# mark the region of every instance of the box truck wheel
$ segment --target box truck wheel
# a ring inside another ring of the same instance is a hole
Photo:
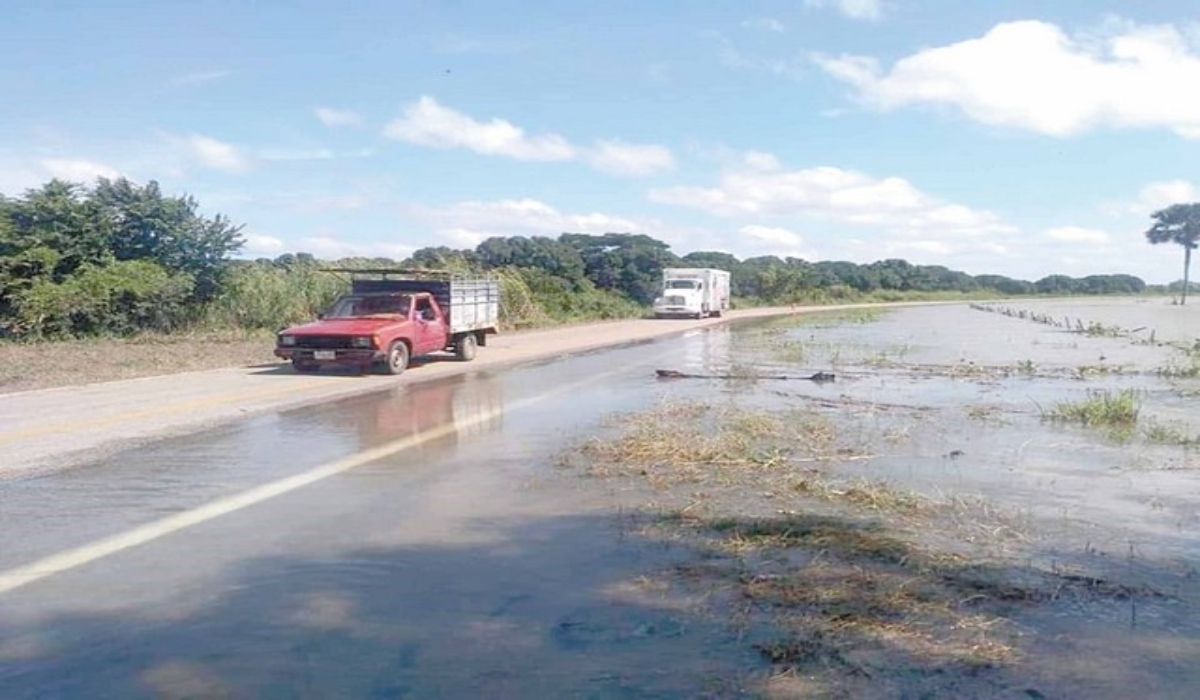
[[[407,368],[409,360],[409,350],[407,345],[402,341],[399,340],[392,343],[389,347],[387,355],[385,359],[385,371],[389,374],[396,375],[400,374]]]
[[[455,344],[455,348],[456,356],[459,361],[470,361],[475,358],[477,349],[477,341],[475,333],[466,333],[459,338]]]

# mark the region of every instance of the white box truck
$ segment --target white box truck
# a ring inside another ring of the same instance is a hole
[[[711,316],[717,317],[730,308],[730,273],[724,270],[705,268],[664,268],[662,290],[653,307],[656,318],[703,318]]]

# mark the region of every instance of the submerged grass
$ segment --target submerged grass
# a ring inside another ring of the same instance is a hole
[[[1060,402],[1044,413],[1043,417],[1050,420],[1078,423],[1083,426],[1106,428],[1113,432],[1130,434],[1136,428],[1140,411],[1140,403],[1137,392],[1131,389],[1126,389],[1115,392],[1106,390],[1090,390],[1087,398],[1079,401]]]
[[[649,412],[618,416],[610,426],[613,434],[590,440],[572,454],[592,476],[636,478],[654,488],[653,513],[643,534],[695,549],[696,557],[678,565],[665,580],[710,604],[773,669],[772,689],[784,693],[838,697],[877,696],[881,686],[896,690],[887,697],[955,697],[958,679],[994,672],[1020,674],[1023,638],[1014,619],[1022,610],[1059,601],[1130,600],[1161,595],[1155,591],[1125,586],[1087,575],[1012,566],[1006,554],[994,561],[978,553],[997,552],[1021,534],[1010,517],[981,500],[935,498],[868,479],[837,477],[828,466],[869,457],[849,442],[828,417],[811,409],[768,411],[709,404],[667,402]],[[805,687],[774,684],[803,678]]]

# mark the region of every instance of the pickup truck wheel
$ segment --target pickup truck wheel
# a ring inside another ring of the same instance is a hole
[[[459,338],[455,345],[456,356],[459,361],[470,361],[475,358],[477,350],[477,340],[474,333],[468,333]]]
[[[301,373],[312,373],[319,370],[319,364],[311,362],[307,362],[293,359],[292,364],[294,371]]]
[[[384,367],[385,371],[389,374],[396,375],[400,374],[407,368],[409,360],[409,351],[407,345],[402,341],[396,341],[390,346],[385,360]]]

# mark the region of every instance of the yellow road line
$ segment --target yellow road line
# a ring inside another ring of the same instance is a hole
[[[487,411],[461,423],[450,422],[416,435],[408,436],[336,461],[229,496],[218,499],[190,510],[153,521],[121,533],[85,544],[0,573],[0,596],[40,580],[153,541],[216,518],[260,503],[352,469],[493,420],[506,410]],[[514,403],[507,410],[519,410],[543,401],[553,396],[574,391],[586,385],[600,382],[631,369],[627,366],[621,369],[593,376]]]
[[[170,416],[202,410],[245,401],[270,398],[323,387],[334,384],[335,380],[315,382],[311,381],[285,386],[191,400],[153,408],[148,408],[97,417],[92,419],[43,425],[6,432],[0,432],[0,443],[62,433],[71,433],[81,430],[105,427],[126,422]]]

